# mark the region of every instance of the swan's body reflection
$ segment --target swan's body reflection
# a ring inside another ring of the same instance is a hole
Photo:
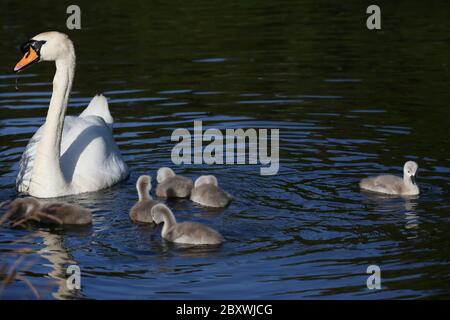
[[[42,236],[44,248],[40,249],[37,253],[51,263],[49,265],[52,270],[47,275],[54,280],[57,287],[56,291],[52,293],[53,298],[58,299],[65,299],[82,298],[82,294],[80,290],[72,290],[68,288],[66,279],[70,276],[66,274],[67,267],[70,265],[79,265],[77,261],[72,256],[69,250],[64,245],[64,236],[59,234],[45,231],[39,231],[39,236]],[[81,235],[89,233],[90,227],[79,227],[74,230],[70,229],[70,231]],[[81,273],[83,268],[80,265]]]

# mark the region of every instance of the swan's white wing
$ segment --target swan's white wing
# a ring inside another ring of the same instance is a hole
[[[382,175],[375,177],[362,179],[359,186],[363,189],[375,192],[383,193],[388,194],[402,194],[402,188],[404,184],[403,179],[399,177],[391,175]]]
[[[112,129],[112,125],[114,121],[113,118],[110,113],[108,104],[107,100],[102,94],[94,96],[94,97],[91,101],[88,106],[79,116],[80,117],[85,118],[89,116],[97,116],[103,118],[103,119],[108,126]]]
[[[31,173],[33,168],[33,164],[34,156],[36,152],[36,148],[40,140],[42,133],[42,125],[38,130],[32,137],[29,141],[22,155],[19,165],[19,170],[18,174],[16,178],[16,187],[19,192],[27,192],[29,185],[31,177]]]
[[[65,177],[71,184],[75,193],[89,192],[99,190],[110,186],[124,179],[128,176],[128,168],[122,158],[111,131],[111,124],[106,123],[103,117],[96,115],[89,115],[85,113],[83,117],[66,116],[62,133],[60,165]],[[34,160],[39,142],[42,136],[43,126],[41,126],[29,142],[22,156],[19,167],[19,173],[16,181],[17,191],[27,193],[30,183]],[[85,111],[93,112],[95,110],[88,107]]]
[[[33,168],[33,164],[37,148],[42,136],[44,125],[42,125],[36,132],[29,141],[22,155],[19,165],[19,172],[16,179],[16,187],[19,192],[27,192],[28,190],[31,177],[31,173]],[[67,116],[65,119],[62,136],[63,134],[63,138],[67,133],[73,126],[76,121],[77,117]]]
[[[119,149],[115,141],[110,128],[101,116],[87,116],[83,117],[77,117],[70,130],[62,137],[60,165],[63,173],[67,181],[70,182],[75,193],[87,192],[100,190],[111,186],[124,179],[128,176],[128,168],[123,159]]]

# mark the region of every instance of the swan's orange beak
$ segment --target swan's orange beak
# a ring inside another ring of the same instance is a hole
[[[35,62],[37,62],[39,60],[39,56],[32,46],[30,46],[28,51],[25,54],[22,59],[18,62],[14,68],[14,72],[18,72],[29,66]]]

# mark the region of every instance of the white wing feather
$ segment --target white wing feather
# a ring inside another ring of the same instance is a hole
[[[79,116],[80,117],[94,116],[98,116],[104,119],[105,122],[111,127],[114,121],[113,118],[110,113],[107,100],[102,94],[94,96],[94,97],[91,101],[88,106]]]
[[[107,100],[103,95],[96,95],[91,101],[86,109],[78,117],[66,115],[62,134],[60,163],[62,171],[67,181],[81,189],[92,190],[98,190],[113,185],[128,176],[128,168],[123,160],[112,135],[112,129],[113,119],[109,111]],[[38,145],[42,135],[44,124],[37,131],[30,140],[22,156],[19,166],[19,171],[16,181],[17,191],[26,193],[29,187],[33,169],[33,164]]]

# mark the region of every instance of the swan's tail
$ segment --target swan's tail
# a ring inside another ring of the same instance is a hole
[[[94,116],[98,116],[104,119],[104,120],[107,124],[111,126],[112,125],[114,121],[110,113],[107,100],[102,94],[100,94],[93,97],[93,98],[86,109],[80,114],[80,117]]]

